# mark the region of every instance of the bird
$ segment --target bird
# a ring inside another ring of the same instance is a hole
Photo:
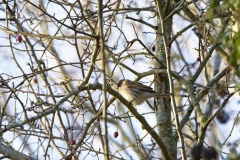
[[[119,81],[117,85],[118,87],[118,92],[127,100],[131,102],[135,106],[137,106],[143,103],[146,99],[158,96],[161,97],[169,98],[169,94],[161,94],[157,93],[150,87],[143,84],[139,82],[132,81],[127,79],[123,79]]]

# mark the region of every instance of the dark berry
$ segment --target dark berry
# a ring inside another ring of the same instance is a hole
[[[201,158],[201,153],[202,147],[201,147],[197,145],[193,145],[192,149],[191,150],[191,155],[194,160],[200,160]]]
[[[156,49],[155,44],[152,48],[152,50],[154,53]]]
[[[217,114],[216,118],[217,118],[219,122],[224,124],[225,123],[229,120],[230,117],[228,113],[225,112],[227,111],[222,110]]]
[[[205,148],[203,151],[203,160],[216,160],[218,156],[218,154],[216,150],[214,149],[216,148],[211,148],[213,147],[209,148]]]
[[[170,47],[171,49],[172,42],[170,41],[169,40],[167,44],[169,49]]]

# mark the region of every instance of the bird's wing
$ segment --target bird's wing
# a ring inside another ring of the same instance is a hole
[[[142,83],[131,81],[129,80],[127,84],[124,84],[130,88],[136,89],[136,88],[141,91],[145,91],[149,92],[156,93],[151,87],[144,85]]]

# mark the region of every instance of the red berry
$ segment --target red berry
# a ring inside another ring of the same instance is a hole
[[[116,130],[116,132],[114,132],[114,138],[117,138],[119,134]]]
[[[38,84],[38,81],[35,77],[33,80],[34,83]]]
[[[17,39],[21,44],[22,41],[22,36],[20,34]]]
[[[20,126],[20,129],[23,130],[24,128],[24,126]]]
[[[197,59],[197,62],[201,62],[199,61],[201,60],[199,56]]]
[[[74,141],[73,139],[71,142],[72,145],[75,145],[76,143],[75,139]]]

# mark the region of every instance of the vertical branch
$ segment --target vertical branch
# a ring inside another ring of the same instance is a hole
[[[99,0],[98,11],[98,32],[100,44],[100,51],[102,62],[102,79],[103,83],[102,87],[103,93],[103,119],[104,137],[104,154],[105,160],[108,160],[109,158],[108,153],[109,155],[108,141],[107,134],[108,136],[107,129],[107,112],[106,114],[107,106],[107,101],[106,88],[106,84],[105,67],[105,60],[104,47],[103,24],[103,14],[102,10],[103,8],[102,4],[102,0]]]
[[[179,123],[179,119],[178,117],[176,104],[174,96],[174,92],[172,76],[171,70],[170,59],[170,52],[169,48],[170,48],[167,44],[167,39],[166,37],[164,24],[163,19],[163,14],[162,10],[160,6],[160,0],[158,0],[156,1],[157,7],[161,28],[161,33],[163,34],[162,36],[164,45],[164,49],[166,54],[166,59],[167,71],[169,83],[170,94],[173,111],[175,119],[176,127],[177,132],[179,137],[181,148],[180,146],[181,150],[182,159],[186,159],[184,144],[184,142],[181,130]]]

